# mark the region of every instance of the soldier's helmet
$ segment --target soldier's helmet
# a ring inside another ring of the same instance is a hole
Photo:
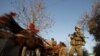
[[[54,38],[51,38],[51,40],[54,40]]]
[[[75,25],[75,29],[81,29],[81,27],[77,25],[76,27]]]

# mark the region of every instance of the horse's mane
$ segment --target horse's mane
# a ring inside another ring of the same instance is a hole
[[[17,33],[23,30],[23,27],[22,29],[14,19],[12,16],[13,15],[5,14],[4,16],[0,17],[0,22],[1,20],[0,25],[1,28],[3,26],[9,28],[9,30],[13,33]]]

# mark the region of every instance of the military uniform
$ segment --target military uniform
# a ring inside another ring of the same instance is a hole
[[[56,46],[57,42],[56,41],[52,41],[52,47]]]
[[[85,44],[85,38],[84,40],[85,37],[81,31],[77,32],[77,31],[73,33],[71,39],[71,44],[72,46],[70,51],[69,56],[74,56],[72,55],[76,52],[78,55],[79,56],[83,56],[83,53],[82,46],[86,45]]]
[[[84,46],[85,44],[85,38],[84,40],[85,36],[80,32],[74,32],[72,35],[71,39],[71,43],[72,47],[74,45],[79,45]]]
[[[55,38],[51,38],[51,46],[53,47],[57,45],[57,42],[53,39]]]
[[[83,56],[83,53],[82,46],[78,45],[76,46],[72,46],[70,51],[69,56],[73,56],[76,51],[78,55],[79,56]]]

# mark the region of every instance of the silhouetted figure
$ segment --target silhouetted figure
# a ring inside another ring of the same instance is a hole
[[[51,38],[51,46],[53,47],[57,45],[57,43],[54,38]]]

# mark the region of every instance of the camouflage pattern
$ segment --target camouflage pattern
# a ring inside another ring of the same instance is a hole
[[[76,51],[78,55],[79,56],[83,56],[83,53],[82,46],[78,45],[79,46],[72,46],[70,52],[69,51],[69,56],[73,56]]]
[[[77,56],[83,56],[83,53],[82,46],[86,45],[84,44],[86,43],[84,38],[85,38],[84,34],[80,31],[80,29],[77,30],[77,27],[75,30],[77,31],[73,33],[71,37],[71,45],[72,45],[71,49],[69,53],[69,56],[73,56],[75,52],[79,55]]]
[[[52,45],[53,47],[57,45],[57,42],[56,41],[52,41]]]
[[[79,45],[84,46],[85,44],[85,38],[84,40],[85,36],[80,32],[74,32],[74,34],[72,34],[71,41],[71,45]]]
[[[51,46],[53,47],[57,45],[57,43],[54,38],[51,38]]]

